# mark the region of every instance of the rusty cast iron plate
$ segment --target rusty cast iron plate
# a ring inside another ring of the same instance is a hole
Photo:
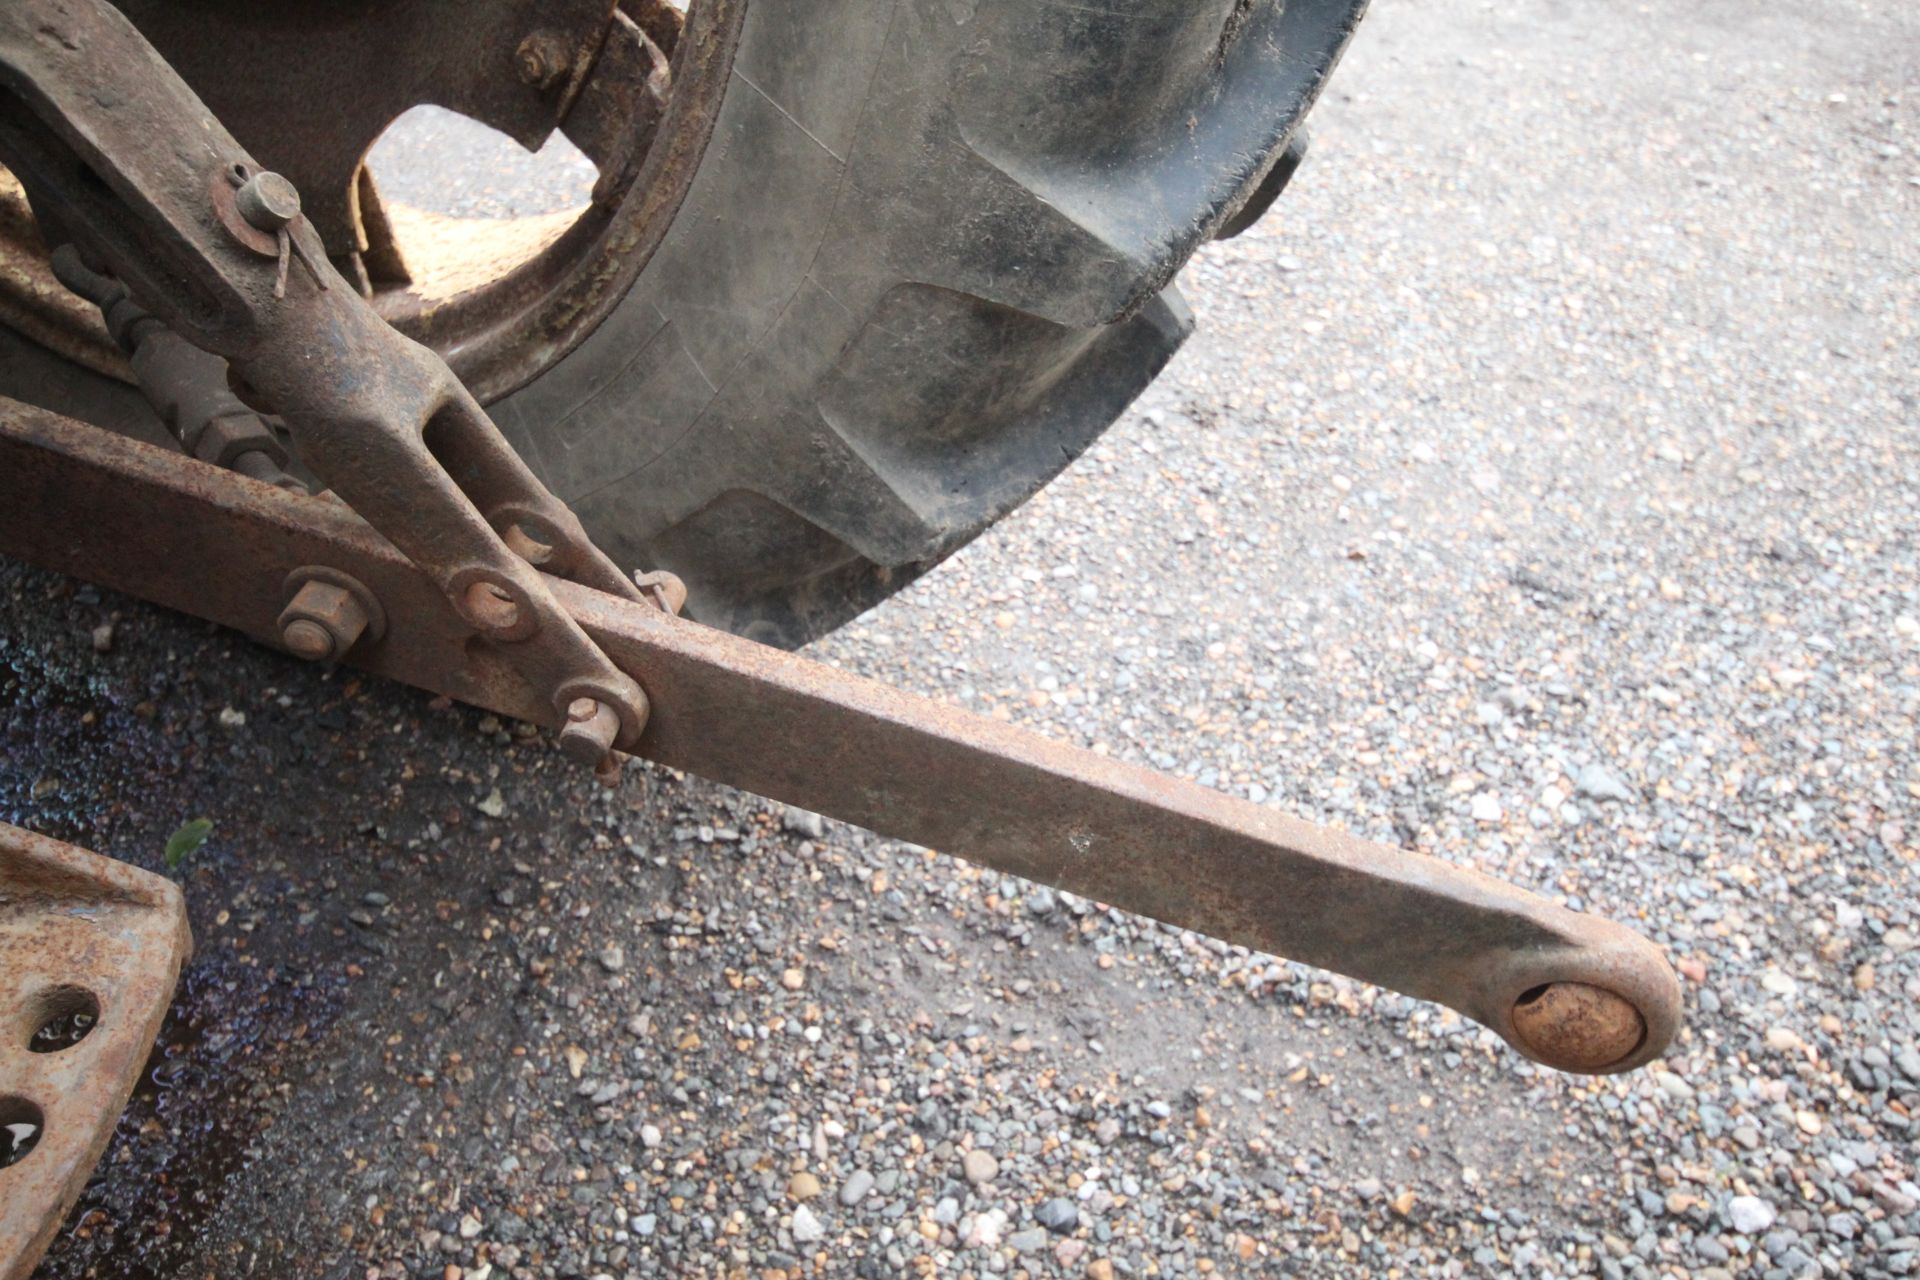
[[[27,1280],[106,1147],[154,1043],[192,943],[179,888],[164,879],[75,847],[0,823],[0,1280]]]

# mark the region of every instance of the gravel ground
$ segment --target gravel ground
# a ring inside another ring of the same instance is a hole
[[[1316,150],[1277,212],[1246,238],[1206,250],[1183,278],[1204,329],[1148,397],[1056,485],[942,570],[817,648],[825,660],[1380,839],[1416,847],[1633,923],[1667,946],[1687,979],[1687,1030],[1654,1069],[1596,1082],[1533,1069],[1480,1030],[1432,1007],[1178,932],[663,770],[636,767],[617,794],[588,787],[537,735],[397,688],[292,664],[202,625],[30,571],[6,570],[0,813],[149,865],[180,820],[212,816],[215,836],[184,872],[202,951],[118,1144],[43,1276],[564,1277],[1393,1275],[1878,1276],[1920,1272],[1920,936],[1913,865],[1920,848],[1920,130],[1920,14],[1904,4],[1658,2],[1629,8],[1382,0],[1316,116]]]

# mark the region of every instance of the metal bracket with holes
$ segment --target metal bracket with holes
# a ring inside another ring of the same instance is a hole
[[[643,731],[649,704],[640,686],[596,647],[552,597],[545,574],[637,601],[640,590],[591,542],[572,510],[547,490],[437,353],[400,335],[336,270],[289,180],[260,168],[121,13],[103,1],[14,0],[0,7],[0,82],[26,109],[0,113],[0,153],[36,203],[72,235],[83,262],[94,262],[173,335],[227,362],[238,400],[280,417],[300,458],[318,479],[432,576],[450,603],[549,704],[549,718],[574,726],[572,749],[610,770],[612,748],[630,749]],[[318,658],[345,650],[326,618],[296,615],[291,645]],[[352,605],[337,597],[311,605]]]
[[[0,1280],[27,1280],[102,1155],[151,1051],[192,945],[182,895],[171,882],[73,846],[0,823]]]

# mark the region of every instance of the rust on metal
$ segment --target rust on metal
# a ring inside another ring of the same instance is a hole
[[[1532,1057],[1576,1071],[1600,1071],[1631,1056],[1647,1035],[1646,1021],[1632,1004],[1610,990],[1584,983],[1567,981],[1552,983],[1523,993],[1512,1012],[1514,1038]]]
[[[640,592],[590,541],[575,514],[546,489],[439,356],[395,331],[334,268],[291,183],[259,167],[122,13],[101,0],[18,0],[0,10],[0,79],[28,108],[0,116],[0,148],[36,203],[167,332],[230,362],[233,374],[285,424],[306,467],[428,574],[454,609],[559,710],[587,695],[614,711],[617,744],[630,747],[645,722],[645,697],[557,605],[542,575],[501,537],[505,527],[518,526],[549,572],[638,600]],[[283,638],[305,653],[323,652],[324,617],[311,617]]]
[[[240,181],[234,192],[234,207],[249,226],[269,234],[275,234],[302,214],[298,190],[282,175],[268,171],[252,173]]]
[[[384,612],[370,590],[347,574],[315,566],[304,566],[288,578],[291,597],[279,620],[284,646],[298,656],[315,662],[341,659],[369,630],[376,641],[385,633]]]
[[[670,94],[671,74],[668,55],[627,14],[615,12],[591,74],[568,111],[562,127],[568,138],[595,164],[600,174],[591,196],[594,206],[617,206],[638,171],[637,159],[649,149]]]
[[[56,841],[0,823],[0,1280],[26,1280],[102,1155],[154,1043],[191,944],[182,896],[167,880]]]
[[[668,571],[655,570],[635,574],[633,581],[642,594],[667,613],[678,615],[684,610],[688,591],[683,581],[676,575]]]
[[[635,754],[1131,911],[1448,1005],[1487,1025],[1525,1054],[1564,1070],[1617,1071],[1645,1064],[1662,1050],[1678,1027],[1679,985],[1657,949],[1631,930],[1429,857],[1377,845],[703,627],[641,602],[549,578],[555,599],[616,665],[650,691],[651,712]],[[278,583],[299,564],[328,563],[364,582],[405,626],[405,636],[356,647],[349,660],[373,672],[559,729],[565,712],[538,695],[411,562],[339,504],[268,488],[152,447],[122,441],[48,412],[0,400],[0,551],[215,620],[277,645]],[[1577,983],[1618,998],[1551,1002],[1560,1015],[1549,1032],[1520,1009],[1538,988]],[[1645,1026],[1618,1055],[1622,1004]],[[60,515],[77,506],[102,517],[74,529]]]
[[[649,38],[667,54],[672,55],[677,47],[687,15],[670,0],[620,0],[619,10],[635,22]]]
[[[97,309],[65,287],[53,274],[48,248],[27,204],[24,190],[12,173],[0,168],[0,322],[68,360],[106,376],[129,382],[134,378],[121,351],[108,334]]]
[[[569,757],[590,767],[598,768],[610,753],[621,726],[618,710],[589,696],[583,696],[572,701],[568,708],[567,719],[559,734],[560,747]]]
[[[136,382],[170,435],[191,455],[219,466],[230,467],[265,482],[305,491],[305,484],[284,470],[290,460],[287,450],[260,416],[242,404],[229,386],[227,361],[187,342],[133,300],[124,285],[87,267],[73,245],[63,245],[51,255],[50,264],[61,285],[97,306],[114,343],[127,355]]]
[[[366,248],[356,208],[355,187],[363,156],[392,120],[416,104],[437,103],[487,124],[535,151],[560,123],[562,84],[527,84],[514,70],[514,50],[533,32],[548,43],[556,75],[563,82],[573,63],[590,61],[606,30],[608,0],[502,0],[486,4],[330,5],[323,21],[304,4],[285,10],[253,0],[201,0],[187,7],[170,0],[124,0],[120,6],[164,57],[245,143],[297,188],[333,256]]]
[[[607,0],[491,0],[487,4],[338,5],[321,24],[302,6],[263,5],[254,0],[122,0],[118,6],[249,152],[292,182],[325,250],[359,291],[370,291],[383,317],[409,336],[445,353],[462,382],[485,402],[527,383],[584,340],[627,293],[682,204],[717,119],[746,0],[706,0],[684,16],[665,0],[612,4]],[[555,217],[453,220],[383,207],[364,161],[368,146],[406,109],[431,101],[536,148],[565,121],[604,152],[599,204]],[[108,375],[131,381],[125,363],[93,318],[51,280],[43,234],[12,176],[0,169],[0,319],[67,357]],[[123,78],[146,70],[140,61],[117,65],[96,55],[103,88],[134,125],[151,118],[152,106],[122,95]],[[521,44],[534,36],[560,72],[544,84],[529,84],[515,66]],[[636,24],[668,66],[624,34]],[[636,131],[623,134],[615,114],[635,110]]]

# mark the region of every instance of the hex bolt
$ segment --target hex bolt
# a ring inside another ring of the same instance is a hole
[[[599,768],[610,752],[620,728],[620,718],[617,709],[592,697],[583,696],[573,700],[567,708],[568,722],[561,730],[559,738],[561,748],[570,758],[591,767]]]
[[[234,192],[234,208],[250,226],[267,233],[276,233],[300,215],[301,209],[299,194],[291,182],[277,173],[262,171],[251,176]]]
[[[316,579],[305,582],[281,616],[282,641],[296,655],[312,661],[339,659],[351,649],[368,627],[368,615],[360,600],[351,592],[340,586]]]

